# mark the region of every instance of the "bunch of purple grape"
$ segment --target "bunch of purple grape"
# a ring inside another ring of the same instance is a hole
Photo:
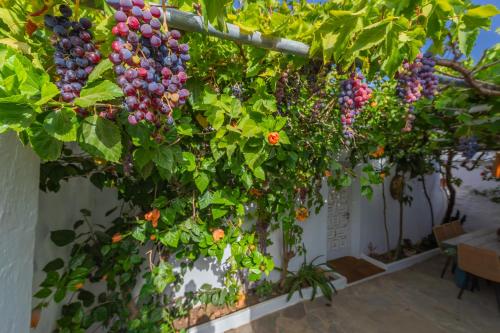
[[[54,57],[54,62],[56,66],[56,74],[60,79],[55,83],[61,92],[62,101],[71,102],[80,95],[81,90],[87,81],[89,74],[93,71],[94,67],[101,59],[101,55],[92,42],[93,37],[90,31],[92,24],[90,20],[86,18],[82,18],[77,22],[70,19],[72,12],[71,8],[65,5],[61,5],[59,9],[61,16],[46,15],[44,18],[45,26],[54,32],[51,41],[55,48]]]
[[[422,86],[422,92],[425,97],[431,99],[436,95],[437,91],[438,84],[439,82],[437,76],[434,74],[436,62],[432,54],[428,52],[424,54],[421,60],[422,64],[419,74],[420,82]]]
[[[275,97],[278,106],[284,105],[286,101],[286,89],[288,81],[288,77],[289,77],[288,71],[284,71],[281,75],[279,79],[276,84]]]
[[[340,95],[338,99],[342,114],[341,117],[341,121],[343,128],[343,133],[346,138],[353,138],[354,134],[354,131],[352,127],[355,121],[356,116],[360,113],[372,95],[372,91],[364,81],[363,83],[364,77],[360,74],[352,73],[349,79],[342,81]]]
[[[112,45],[113,52],[108,57],[114,65],[114,70],[117,75],[117,81],[125,95],[125,107],[130,113],[127,119],[132,126],[143,120],[161,126],[161,115],[166,115],[168,124],[173,124],[172,112],[174,108],[185,103],[190,93],[184,86],[187,80],[187,75],[185,71],[185,63],[190,59],[188,45],[179,43],[182,34],[176,30],[167,31],[166,24],[161,24],[162,12],[158,7],[146,7],[143,0],[106,0],[106,2],[116,10],[114,17],[117,24],[111,29],[116,38]]]
[[[398,95],[404,103],[409,105],[419,100],[422,96],[422,86],[419,73],[423,65],[422,60],[423,56],[419,54],[414,62],[410,63],[409,61],[405,60],[402,66],[402,70],[396,73],[396,77],[398,81],[396,90]]]
[[[479,145],[477,141],[477,137],[473,136],[469,136],[471,137],[461,137],[459,141],[459,145],[458,149],[462,152],[463,156],[468,160],[472,159],[477,152],[479,148]]]

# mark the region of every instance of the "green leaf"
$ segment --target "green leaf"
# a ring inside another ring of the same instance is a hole
[[[490,18],[494,16],[499,14],[500,12],[494,5],[489,4],[487,5],[479,6],[475,8],[468,10],[463,17],[463,21],[468,28],[469,29],[481,28],[485,29],[489,29],[491,24]]]
[[[208,186],[210,181],[208,175],[205,173],[201,173],[195,178],[195,182],[198,189],[201,193],[205,192],[205,191]]]
[[[107,80],[105,80],[97,85],[89,88],[85,87],[81,92],[80,97],[75,100],[74,103],[79,106],[84,107],[89,107],[93,105],[97,102],[111,100],[115,98],[123,96],[123,93],[119,86]]]
[[[89,83],[101,78],[104,73],[113,67],[113,65],[110,60],[106,58],[107,59],[102,60],[93,70],[89,76],[87,83]]]
[[[160,238],[160,241],[164,244],[173,248],[177,248],[178,247],[179,239],[180,241],[181,231],[179,230],[175,231],[172,231],[168,232]]]
[[[384,20],[368,26],[364,28],[356,40],[351,48],[350,52],[357,52],[368,49],[379,44],[386,39],[386,30],[388,25],[393,19],[386,19]]]
[[[159,147],[158,148],[155,152],[152,159],[156,165],[170,172],[172,172],[174,167],[174,157],[173,150],[169,147],[165,145]]]
[[[146,240],[146,236],[144,232],[144,228],[141,226],[142,227],[137,227],[133,230],[132,235],[132,237],[141,242],[143,242]]]
[[[33,297],[41,299],[43,299],[51,295],[52,291],[51,289],[47,288],[43,288],[33,295]]]
[[[76,236],[76,233],[72,230],[59,230],[55,231],[52,231],[50,237],[51,239],[56,245],[61,247],[67,245],[71,243],[75,240]]]
[[[60,258],[58,258],[53,260],[47,264],[45,266],[43,269],[44,272],[55,271],[60,269],[64,267],[64,261]]]
[[[182,154],[184,162],[186,163],[186,170],[189,171],[193,171],[196,169],[196,165],[195,158],[194,154],[193,154],[189,152],[183,152]]]
[[[36,102],[36,105],[42,105],[46,103],[59,94],[60,92],[56,85],[49,81],[47,81],[42,83],[41,90],[41,96],[40,100]]]
[[[63,143],[50,135],[46,132],[42,126],[36,123],[28,129],[30,143],[34,150],[43,160],[48,161],[55,160],[59,158],[61,154]]]
[[[0,102],[0,133],[4,131],[9,128],[17,131],[21,131],[26,129],[30,125],[34,118],[35,111],[32,107],[26,104],[4,103]]]
[[[122,148],[120,131],[118,127],[112,122],[94,115],[85,119],[78,133],[78,140],[82,148],[89,153],[95,156],[100,157],[112,162],[118,162],[121,156]]]
[[[62,108],[64,109],[53,111],[45,118],[43,126],[46,132],[55,138],[64,142],[76,141],[77,137],[78,120],[74,111],[68,108]]]
[[[94,302],[95,298],[94,294],[86,290],[82,290],[79,290],[77,298],[82,301],[84,306],[87,307],[91,306]]]
[[[224,216],[228,213],[228,210],[226,209],[212,208],[212,216],[214,220]]]
[[[255,176],[260,179],[263,180],[267,179],[266,178],[265,172],[261,166],[258,166],[252,170]]]

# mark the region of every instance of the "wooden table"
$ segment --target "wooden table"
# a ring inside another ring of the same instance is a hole
[[[465,244],[479,248],[491,250],[495,251],[500,258],[500,241],[499,241],[496,233],[498,228],[487,228],[463,234],[457,237],[453,238],[443,241],[443,245],[451,247],[456,247],[461,243]]]

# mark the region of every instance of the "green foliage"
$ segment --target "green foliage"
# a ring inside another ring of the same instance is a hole
[[[244,284],[262,279],[275,269],[275,261],[266,253],[270,233],[279,229],[283,234],[283,261],[279,265],[290,295],[308,285],[331,298],[334,289],[324,270],[305,262],[297,273],[288,273],[287,264],[294,256],[304,253],[300,212],[318,212],[324,202],[320,191],[324,181],[335,190],[352,185],[358,165],[362,165],[359,180],[362,193],[369,198],[392,166],[411,178],[432,172],[443,151],[454,150],[461,135],[477,135],[484,148],[498,149],[499,103],[494,96],[482,96],[470,88],[445,89],[432,101],[418,102],[413,132],[401,134],[406,111],[396,96],[394,75],[404,59],[413,60],[429,38],[432,42],[431,50],[438,55],[448,56],[447,50],[462,53],[459,63],[476,79],[500,85],[498,57],[500,50],[497,44],[475,65],[468,57],[480,29],[489,29],[491,18],[499,12],[493,5],[476,6],[465,0],[397,1],[331,1],[324,4],[309,4],[304,1],[281,2],[264,0],[245,1],[243,8],[233,8],[233,1],[179,0],[168,3],[203,16],[205,22],[224,31],[226,22],[237,25],[243,32],[259,31],[266,36],[287,38],[310,44],[310,60],[193,33],[187,34],[182,41],[191,44],[188,85],[191,95],[186,105],[173,111],[174,125],[128,124],[122,93],[116,84],[111,62],[103,59],[74,103],[62,103],[55,83],[49,35],[43,28],[43,13],[54,13],[60,1],[0,1],[0,132],[12,130],[45,161],[41,169],[40,189],[57,192],[63,181],[82,175],[99,188],[112,187],[134,214],[130,216],[122,212],[105,227],[94,224],[87,210],[71,230],[52,231],[51,238],[56,245],[71,248],[70,260],[54,259],[45,266],[46,278],[36,296],[44,307],[50,300],[67,303],[57,324],[59,332],[82,332],[97,322],[111,332],[176,332],[175,320],[185,316],[195,304],[233,305]],[[343,138],[338,102],[339,82],[357,69],[368,76],[374,91],[373,102],[358,116],[354,141]],[[173,294],[182,284],[184,274],[202,257],[224,265],[223,289],[207,286],[178,300]],[[112,10],[102,1],[81,1],[80,14],[93,18],[95,39],[106,59],[111,45]],[[118,115],[112,121],[98,116],[104,110]],[[267,294],[272,288],[263,282],[257,292]],[[270,133],[280,136],[277,143],[269,142]],[[480,112],[471,107],[477,103],[487,106]],[[105,287],[101,294],[93,294],[94,286]],[[258,209],[251,215],[247,208],[254,203]],[[382,156],[372,155],[380,147],[385,147]],[[454,75],[452,69],[440,66],[441,71]],[[132,290],[141,290],[133,303]],[[68,148],[75,142],[79,146],[74,152]],[[28,21],[34,29],[27,32]]]
[[[322,295],[331,301],[334,293],[337,292],[331,280],[333,271],[323,265],[317,265],[313,263],[320,257],[315,258],[307,264],[305,254],[304,256],[304,260],[297,272],[288,272],[288,275],[284,282],[284,286],[288,293],[287,300],[290,300],[294,293],[298,292],[302,299],[303,296],[302,291],[303,288],[312,287],[311,301],[312,299],[313,301],[317,294],[318,290],[322,292]]]

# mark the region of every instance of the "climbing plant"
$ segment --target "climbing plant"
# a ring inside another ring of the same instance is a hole
[[[369,198],[392,164],[414,164],[417,156],[426,168],[398,168],[398,172],[424,175],[444,151],[456,151],[460,137],[475,135],[482,149],[497,149],[499,79],[498,44],[475,63],[469,57],[480,29],[489,29],[491,17],[500,13],[493,5],[477,6],[468,1],[332,1],[321,5],[300,1],[255,0],[233,5],[233,1],[182,0],[154,5],[138,0],[78,1],[0,0],[0,132],[13,131],[42,158],[40,189],[57,192],[64,180],[77,176],[88,177],[97,188],[114,187],[124,205],[109,213],[109,225],[98,225],[88,210],[71,230],[52,231],[51,240],[58,246],[71,246],[70,260],[55,258],[44,267],[47,276],[36,293],[38,312],[52,301],[65,304],[57,324],[57,332],[83,332],[100,324],[110,332],[172,332],[183,329],[178,323],[196,304],[241,304],[250,285],[270,274],[277,266],[281,270],[280,287],[286,293],[289,261],[303,252],[301,224],[324,203],[320,190],[324,182],[335,189],[350,186],[358,165],[363,165],[359,181],[362,193]],[[261,32],[267,38],[288,38],[310,45],[307,57],[213,37],[204,32],[179,31],[169,25],[164,12],[172,7],[202,17],[204,23],[225,32],[229,22],[245,33]],[[184,275],[200,258],[209,258],[225,269],[223,288],[206,287],[178,298]],[[273,230],[281,231],[281,262],[267,252]],[[385,157],[389,163],[381,171],[368,162]],[[480,103],[487,106],[477,114],[470,106]],[[434,70],[439,70],[442,83],[438,88]],[[420,54],[430,39],[429,53]]]

